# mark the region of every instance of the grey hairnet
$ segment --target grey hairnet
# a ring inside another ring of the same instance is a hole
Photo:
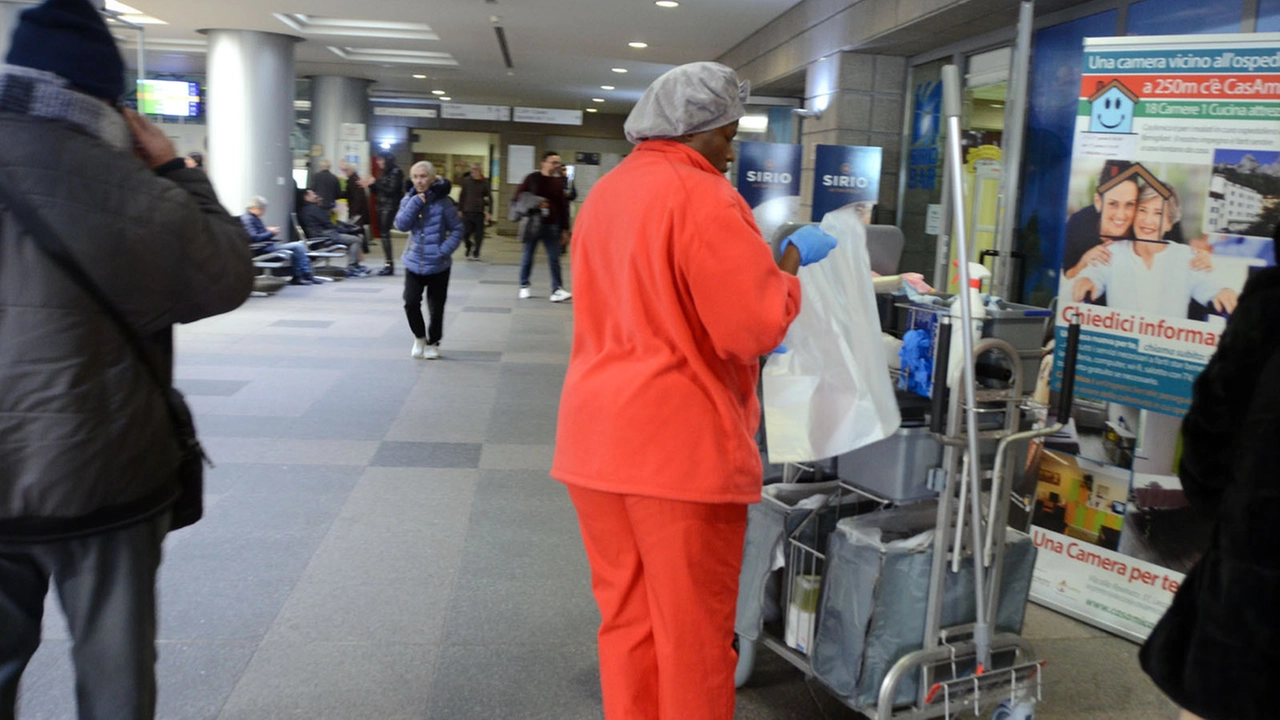
[[[634,144],[647,139],[678,137],[720,127],[736,121],[745,115],[744,103],[749,94],[749,83],[740,80],[733,69],[715,62],[696,62],[679,66],[662,75],[650,85],[629,115],[624,125],[625,137]]]

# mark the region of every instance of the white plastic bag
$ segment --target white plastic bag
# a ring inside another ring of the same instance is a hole
[[[788,352],[770,355],[763,370],[763,399],[769,461],[773,463],[813,461],[837,456],[892,435],[900,426],[900,417],[885,358],[866,245],[866,233],[851,205],[825,214],[819,228],[836,238],[838,244],[826,259],[800,269],[803,308],[791,326],[784,342]]]

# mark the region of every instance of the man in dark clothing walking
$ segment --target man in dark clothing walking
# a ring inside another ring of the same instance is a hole
[[[332,211],[342,194],[340,182],[330,169],[331,165],[329,161],[321,158],[318,162],[319,170],[313,174],[308,189],[316,192],[320,197],[319,206],[327,210]]]
[[[376,158],[379,169],[376,179],[371,187],[376,208],[378,230],[382,237],[385,261],[384,267],[377,273],[380,275],[394,275],[394,259],[391,233],[401,200],[405,194],[404,185],[405,179],[403,171],[397,166],[394,155],[388,152]]]
[[[364,179],[359,176],[356,166],[352,163],[343,163],[341,167],[347,179],[346,187],[343,193],[342,197],[347,200],[348,214],[348,221],[365,229],[363,243],[363,249],[366,254],[370,249],[368,244],[369,232],[366,228],[371,222],[369,194],[368,188],[373,182],[372,178]]]
[[[564,177],[564,166],[558,153],[554,151],[546,151],[539,172],[532,173],[525,178],[515,193],[515,198],[526,192],[546,199],[547,207],[541,209],[544,214],[544,220],[536,238],[525,241],[521,260],[519,298],[524,299],[531,297],[530,276],[536,247],[540,242],[546,248],[550,270],[552,289],[550,296],[551,302],[562,302],[571,298],[571,294],[563,288],[560,264],[560,249],[563,239],[567,237],[569,224],[569,210]]]
[[[470,173],[460,180],[461,191],[459,204],[461,209],[464,229],[463,238],[467,260],[480,260],[480,250],[484,237],[484,229],[490,218],[491,196],[489,180],[484,177],[481,165],[473,162],[470,167]]]
[[[193,521],[200,491],[185,490],[178,471],[183,451],[167,403],[173,363],[172,327],[233,310],[250,295],[254,274],[245,230],[223,207],[201,168],[187,168],[162,130],[132,111],[115,109],[125,90],[124,62],[102,17],[88,0],[50,0],[21,14],[0,80],[0,166],[5,168],[0,216],[0,558],[0,718],[13,718],[21,675],[40,645],[46,594],[53,583],[69,629],[79,718],[151,719],[156,708],[156,583],[162,544],[172,520]],[[41,244],[60,244],[138,338],[135,348],[101,305],[41,248]]]

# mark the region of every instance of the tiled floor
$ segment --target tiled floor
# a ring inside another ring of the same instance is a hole
[[[547,303],[545,257],[535,267],[535,299],[516,300],[517,244],[492,238],[486,263],[457,262],[452,276],[441,361],[413,361],[400,299],[401,279],[373,277],[312,287],[287,287],[273,297],[252,299],[238,311],[179,329],[177,378],[195,409],[203,441],[218,467],[208,472],[206,520],[168,538],[160,586],[160,717],[184,720],[277,719],[577,720],[601,717],[594,651],[595,610],[573,511],[562,486],[548,478],[558,397],[570,342],[573,305]],[[1135,645],[1032,606],[1025,631],[1049,661],[1039,717],[1052,720],[1171,719],[1173,710],[1137,669]],[[859,717],[778,657],[763,651],[748,686],[739,692],[738,719],[847,719]],[[66,630],[51,598],[44,643],[25,675],[19,717],[23,720],[64,720],[75,716]]]

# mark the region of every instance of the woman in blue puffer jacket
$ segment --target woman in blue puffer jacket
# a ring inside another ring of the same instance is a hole
[[[415,338],[411,353],[414,358],[436,359],[440,357],[438,347],[442,334],[443,317],[452,262],[451,255],[462,242],[463,226],[458,213],[449,195],[451,185],[449,180],[436,176],[431,162],[424,161],[413,164],[410,175],[414,190],[402,199],[394,223],[395,229],[411,233],[401,259],[405,272],[404,300],[406,316]],[[421,308],[425,289],[430,325],[425,324]]]

